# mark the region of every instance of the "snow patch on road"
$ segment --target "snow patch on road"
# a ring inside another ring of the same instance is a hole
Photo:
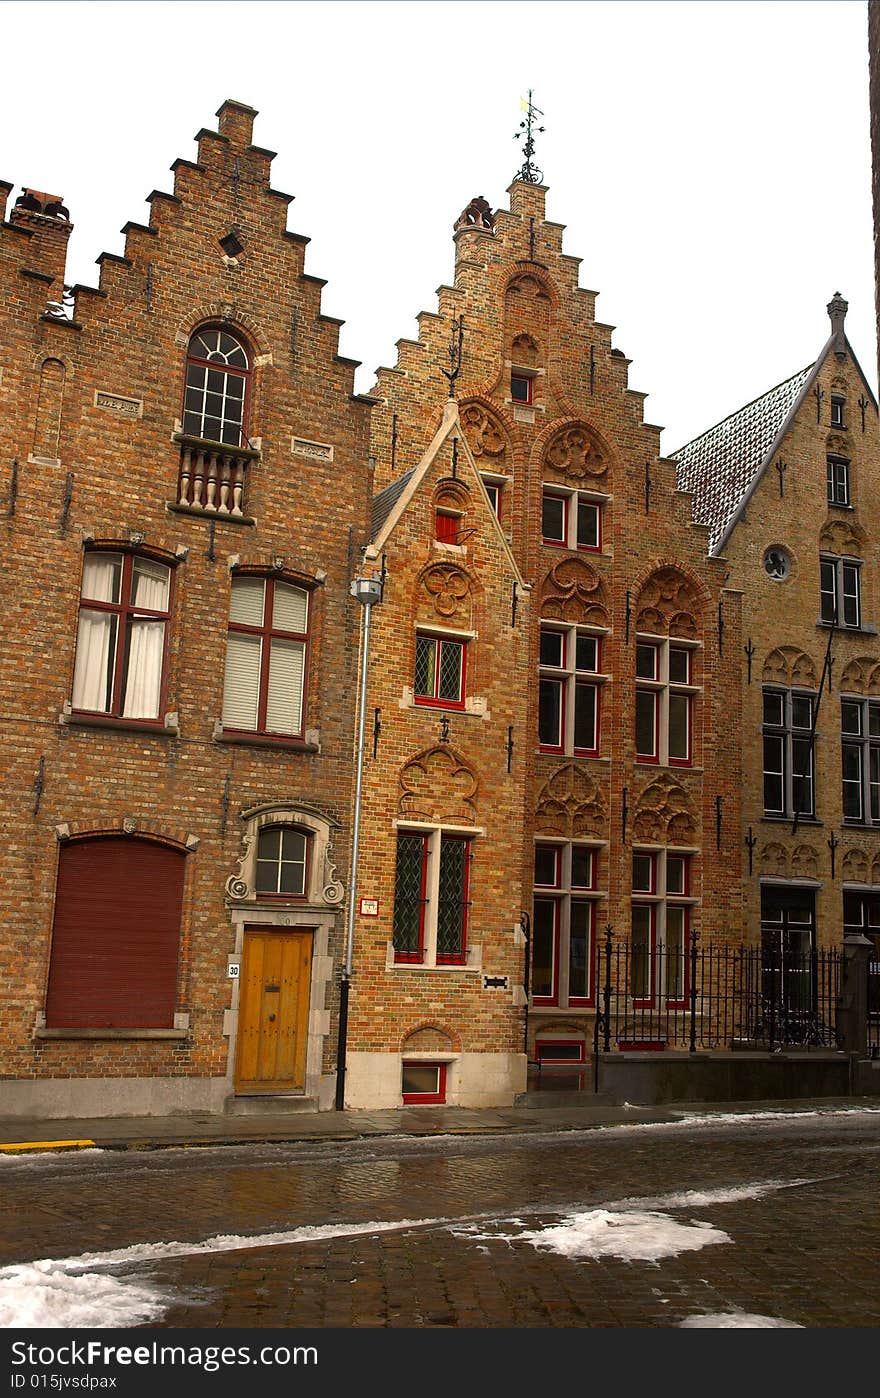
[[[575,1259],[596,1259],[612,1257],[628,1261],[654,1262],[688,1251],[697,1251],[706,1246],[731,1242],[729,1235],[706,1222],[681,1223],[660,1212],[637,1211],[615,1212],[600,1208],[563,1217],[558,1225],[520,1232],[477,1232],[475,1226],[450,1230],[473,1238],[528,1242],[538,1249],[545,1249]]]
[[[54,1270],[51,1261],[3,1268],[0,1278],[0,1328],[112,1328],[127,1327],[159,1319],[170,1303],[160,1290],[142,1281],[90,1273],[73,1276]]]
[[[691,1316],[680,1322],[679,1328],[805,1328],[798,1323],[768,1316],[737,1311]]]
[[[652,1210],[703,1208],[714,1205],[762,1198],[771,1193],[816,1183],[815,1179],[797,1178],[790,1180],[774,1180],[760,1181],[738,1186],[724,1186],[711,1189],[692,1189],[656,1196],[630,1197],[608,1203],[607,1208],[620,1209],[636,1208]]]

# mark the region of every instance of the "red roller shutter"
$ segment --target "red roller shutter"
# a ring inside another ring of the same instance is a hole
[[[118,1028],[172,1028],[175,1006],[185,854],[168,847],[135,838],[103,837],[63,846],[60,857],[46,1012],[47,1027]]]

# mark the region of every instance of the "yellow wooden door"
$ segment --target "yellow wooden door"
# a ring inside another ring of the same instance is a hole
[[[258,929],[245,931],[240,990],[236,1061],[236,1092],[251,1093],[304,1090],[307,1040],[312,942],[312,931]]]

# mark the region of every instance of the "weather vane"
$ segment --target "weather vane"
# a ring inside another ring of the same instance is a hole
[[[543,179],[543,172],[533,163],[534,145],[533,128],[542,134],[546,128],[542,126],[534,127],[535,118],[545,114],[532,104],[532,89],[528,93],[528,100],[521,98],[521,108],[526,114],[525,120],[520,122],[520,130],[514,134],[514,140],[523,140],[524,163],[514,178],[529,183],[540,184]]]

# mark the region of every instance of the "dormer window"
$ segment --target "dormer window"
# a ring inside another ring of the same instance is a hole
[[[844,395],[831,394],[831,424],[833,427],[844,428],[846,425],[844,420],[845,404],[846,401]]]
[[[529,405],[533,403],[533,377],[522,372],[513,371],[511,375],[511,398],[514,403]]]

